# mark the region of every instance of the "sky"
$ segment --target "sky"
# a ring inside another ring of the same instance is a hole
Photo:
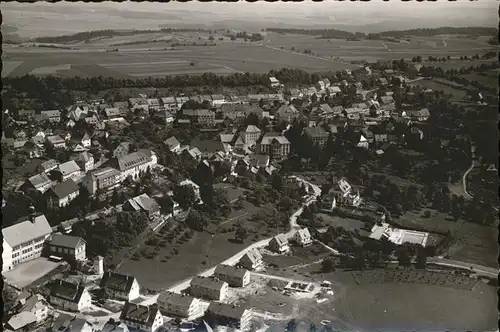
[[[260,1],[253,3],[242,1],[235,3],[224,3],[216,2],[204,3],[199,1],[162,3],[146,2],[132,2],[72,3],[64,2],[52,3],[42,2],[34,4],[24,3],[0,3],[5,24],[17,27],[19,35],[57,35],[79,31],[126,28],[151,29],[160,26],[174,26],[182,24],[202,24],[206,27],[212,26],[228,28],[237,28],[238,22],[246,29],[253,24],[256,28],[275,27],[280,24],[286,27],[314,28],[316,26],[336,28],[352,31],[370,32],[444,26],[498,26],[498,0],[480,0],[476,1],[460,0],[453,2],[439,0],[435,2],[403,2],[399,0],[360,2],[326,0],[320,3],[305,0],[301,2],[268,2]]]

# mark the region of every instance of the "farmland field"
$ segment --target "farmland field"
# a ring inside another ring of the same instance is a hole
[[[468,95],[467,91],[451,87],[447,85],[437,82],[434,80],[420,80],[418,81],[409,85],[424,87],[425,88],[429,88],[436,91],[443,91],[444,93],[448,93],[452,95],[454,98],[459,99],[463,99]]]
[[[450,248],[449,252],[450,258],[467,262],[475,263],[492,267],[497,267],[498,243],[497,244],[498,230],[496,226],[484,226],[460,220],[456,222],[452,220],[446,215],[441,213],[433,212],[431,218],[424,218],[418,214],[412,212],[408,212],[396,221],[404,227],[422,229],[432,232],[443,232],[450,231],[451,235],[455,237],[456,243]]]
[[[20,46],[4,45],[4,56],[11,62],[3,72],[3,76],[20,76],[31,72],[44,75],[47,71],[37,72],[36,68],[68,64],[72,67],[66,70],[57,70],[57,75],[68,76],[80,75],[87,76],[99,75],[126,78],[183,74],[197,74],[212,72],[223,75],[238,72],[254,72],[263,73],[284,67],[297,68],[312,72],[343,69],[357,67],[350,61],[357,60],[366,60],[410,58],[419,55],[424,58],[428,56],[449,56],[482,54],[495,49],[483,40],[462,39],[455,37],[446,37],[444,43],[442,37],[414,38],[404,43],[394,43],[376,40],[351,41],[331,39],[319,39],[315,36],[270,33],[266,34],[263,41],[257,42],[232,41],[227,37],[220,35],[213,35],[215,45],[203,45],[208,42],[209,34],[196,32],[171,34],[159,32],[107,38],[99,38],[86,42],[70,43],[58,46],[71,47],[75,50],[38,47],[30,47],[26,44]],[[92,66],[91,72],[73,67],[77,65]],[[303,54],[304,49],[310,49],[314,54]],[[106,52],[111,49],[119,49],[114,52]],[[199,46],[186,46],[194,43]]]

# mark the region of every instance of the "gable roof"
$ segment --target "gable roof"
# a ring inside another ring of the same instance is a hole
[[[75,192],[79,191],[79,187],[72,179],[68,179],[58,184],[50,189],[50,192],[60,199],[64,198]]]
[[[147,194],[144,193],[140,195],[132,198],[127,201],[127,202],[134,210],[138,211],[142,210],[150,212],[153,211],[159,211],[160,207],[156,201],[152,198],[147,195]]]
[[[249,251],[244,255],[244,257],[248,257],[251,262],[254,263],[258,262],[262,260],[262,256],[260,252],[256,249],[254,249]]]
[[[302,228],[304,229],[299,229],[297,232],[298,236],[302,239],[310,238],[311,236],[309,230],[306,228]]]
[[[249,271],[245,269],[241,268],[237,268],[233,266],[221,264],[220,264],[216,266],[214,273],[216,275],[221,275],[238,278],[243,278]]]
[[[105,271],[100,282],[100,287],[103,288],[109,288],[109,289],[121,292],[130,292],[133,284],[136,278],[132,276],[121,274],[109,271]]]
[[[196,300],[196,298],[188,295],[175,293],[173,292],[165,291],[167,292],[162,292],[158,297],[157,302],[160,307],[161,308],[163,304],[166,304],[178,306],[186,308],[186,307],[190,307],[192,303]]]
[[[248,125],[245,130],[244,132],[247,133],[259,133],[262,131],[259,128],[254,125]]]
[[[177,140],[175,136],[171,136],[171,137],[165,140],[164,142],[169,148],[173,148],[177,146],[180,146],[180,142]]]
[[[2,229],[2,233],[5,240],[12,248],[23,243],[25,243],[35,239],[41,237],[48,235],[52,233],[52,229],[49,224],[44,214],[35,215],[24,218],[24,221],[8,227]]]
[[[286,137],[282,135],[276,134],[271,134],[267,135],[267,134],[263,136],[260,142],[260,144],[265,145],[270,144],[275,140],[276,140],[281,144],[290,144],[290,143]]]
[[[149,162],[153,153],[151,150],[143,149],[140,150],[132,153],[121,157],[117,159],[118,164],[118,168],[120,171],[124,171],[139,165],[141,165],[147,162]]]
[[[37,174],[28,178],[28,182],[29,182],[36,188],[43,186],[51,182],[51,181],[46,174],[47,173],[40,173],[38,174]]]
[[[84,330],[85,325],[92,325],[84,319],[75,316],[71,316],[66,314],[59,314],[59,315],[54,323],[51,328],[51,331],[72,332],[80,332]]]
[[[195,276],[191,281],[191,286],[196,286],[202,288],[208,288],[213,290],[220,291],[226,283],[226,282],[220,280],[216,280],[212,278],[207,278],[199,276]]]
[[[235,306],[231,304],[220,303],[216,302],[211,302],[208,308],[208,311],[214,315],[222,317],[225,317],[236,320],[241,320],[244,314],[247,309],[244,307]]]
[[[153,324],[157,314],[159,311],[158,307],[154,305],[150,306],[145,306],[131,303],[127,301],[124,306],[120,316],[120,319],[129,321],[137,323],[151,327]]]
[[[285,234],[278,234],[271,240],[274,240],[279,246],[283,245],[287,245],[288,243],[288,239],[283,235]]]
[[[59,165],[59,170],[62,175],[67,175],[80,171],[80,168],[73,159],[69,161]]]
[[[305,134],[312,138],[319,137],[326,137],[328,136],[328,132],[327,132],[321,127],[308,127],[304,129]]]
[[[47,240],[47,242],[51,245],[53,245],[59,247],[75,249],[87,242],[81,238],[67,235],[59,234],[52,234]]]
[[[129,330],[127,326],[123,323],[115,320],[111,318],[105,324],[99,331],[100,332],[129,332]]]
[[[7,323],[11,328],[15,331],[22,329],[22,328],[27,326],[27,325],[35,323],[37,320],[37,318],[35,314],[29,311],[22,311],[11,317]]]
[[[201,152],[199,153],[215,153],[219,151],[224,151],[224,147],[221,141],[211,140],[201,140],[195,139],[190,143],[191,147],[196,148]]]
[[[50,296],[57,297],[69,301],[78,303],[80,301],[81,297],[85,290],[85,288],[83,285],[71,283],[61,279],[57,279],[52,286]]]

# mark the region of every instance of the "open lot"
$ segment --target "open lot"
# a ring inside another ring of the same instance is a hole
[[[498,236],[498,230],[496,226],[485,226],[460,220],[455,222],[448,216],[442,213],[432,211],[432,216],[429,218],[424,218],[419,214],[412,212],[405,213],[397,222],[404,227],[415,228],[432,232],[444,232],[449,231],[456,241],[448,252],[451,259],[459,260],[493,267],[497,267],[498,244],[497,240]]]
[[[455,88],[454,88],[448,85],[437,82],[434,80],[420,80],[416,82],[409,85],[415,86],[419,86],[425,88],[429,88],[436,91],[442,91],[447,94],[451,94],[454,98],[459,99],[463,99],[468,95],[468,91]]]
[[[6,279],[8,283],[13,285],[19,288],[23,288],[31,284],[37,280],[41,278],[55,269],[61,264],[57,262],[50,261],[46,258],[40,257],[17,266],[13,270],[2,273]]]
[[[359,220],[337,216],[332,215],[324,213],[320,213],[316,216],[323,219],[326,225],[334,227],[341,227],[349,231],[359,230],[361,234],[368,236],[369,235],[363,228],[365,227],[365,223]]]

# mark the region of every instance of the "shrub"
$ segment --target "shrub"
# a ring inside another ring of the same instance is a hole
[[[427,211],[424,211],[423,216],[425,218],[430,218],[431,216],[431,212],[429,210],[425,210]]]

